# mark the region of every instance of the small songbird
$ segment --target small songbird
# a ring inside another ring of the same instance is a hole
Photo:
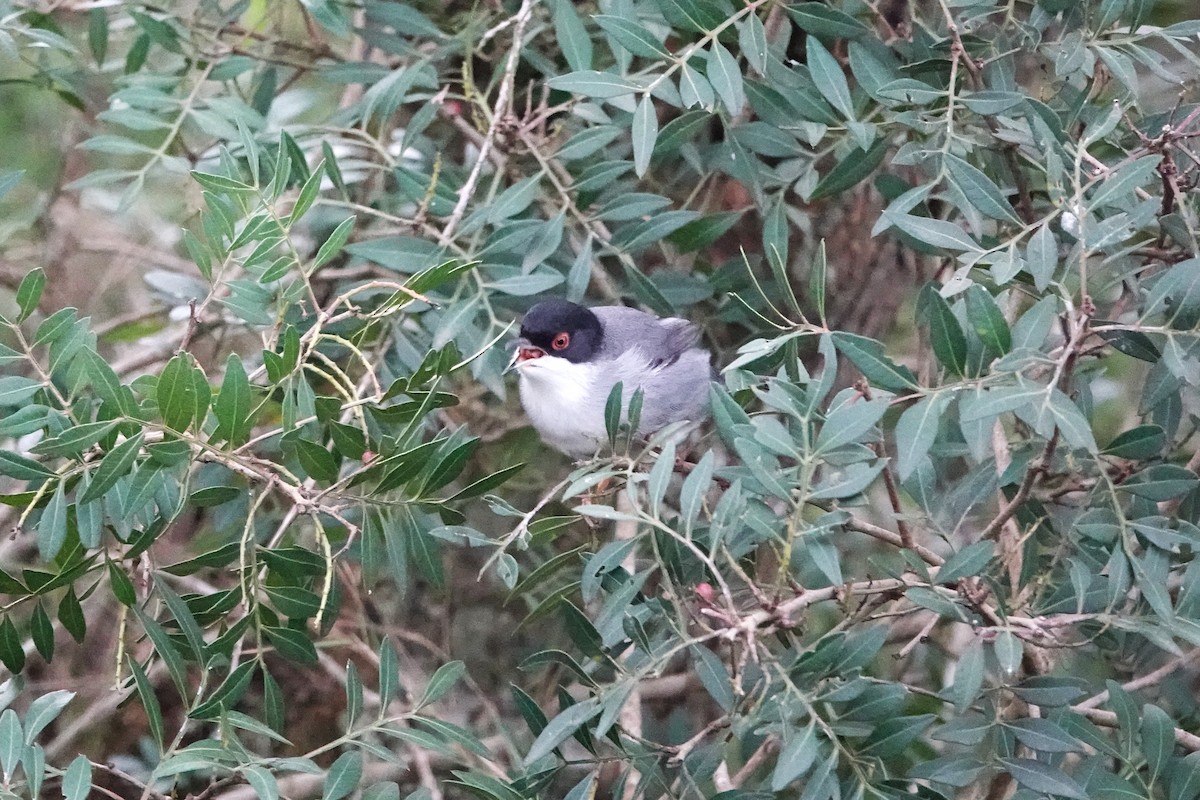
[[[570,456],[581,459],[594,455],[607,438],[604,409],[614,384],[621,381],[625,406],[639,387],[643,395],[638,434],[649,435],[676,421],[701,421],[709,415],[709,384],[713,375],[709,352],[698,345],[700,333],[696,326],[681,318],[662,318],[624,306],[585,307],[559,298],[536,303],[524,316],[511,368],[518,372],[520,401],[544,442]]]

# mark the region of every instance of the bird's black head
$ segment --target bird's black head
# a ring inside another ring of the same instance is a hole
[[[558,298],[540,302],[532,307],[522,319],[521,336],[529,346],[522,346],[517,361],[548,355],[560,357],[575,363],[582,363],[591,360],[601,345],[603,333],[598,317],[589,308]]]

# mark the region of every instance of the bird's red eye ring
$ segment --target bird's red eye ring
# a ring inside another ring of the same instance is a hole
[[[570,335],[566,332],[560,332],[552,341],[552,348],[557,351],[565,350],[570,344]]]

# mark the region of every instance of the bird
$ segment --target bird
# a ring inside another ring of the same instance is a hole
[[[625,306],[588,307],[557,297],[536,303],[524,315],[509,369],[518,372],[521,404],[544,443],[577,460],[594,456],[608,440],[605,419],[605,405],[616,382],[622,383],[623,415],[634,392],[641,388],[643,395],[638,434],[646,437],[672,423],[686,420],[698,423],[709,416],[709,385],[714,375],[710,353],[699,345],[700,331],[692,322],[676,317],[663,318]]]

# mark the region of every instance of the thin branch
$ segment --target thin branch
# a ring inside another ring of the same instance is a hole
[[[462,220],[480,179],[484,165],[487,161],[500,129],[507,121],[513,95],[516,71],[519,63],[525,29],[530,18],[536,0],[523,0],[521,7],[511,19],[514,28],[512,44],[491,117],[491,122],[470,173],[460,190],[456,204],[440,235],[440,243],[444,245],[449,243]],[[495,33],[503,28],[495,28]]]
[[[1112,728],[1119,728],[1119,720],[1115,712],[1092,708],[1082,708],[1078,706],[1070,706],[1071,710],[1081,714],[1096,724]],[[1174,741],[1179,745],[1192,752],[1200,752],[1200,737],[1177,727],[1173,729]]]
[[[1020,508],[1028,499],[1039,478],[1046,473],[1055,451],[1060,431],[1056,428],[1047,444],[1041,457],[1029,467],[1017,492],[981,533],[979,538],[983,540],[994,538],[1004,524],[1014,516]]]
[[[900,535],[880,526],[852,517],[845,524],[846,528],[864,534],[893,545],[897,547],[910,549],[918,555],[923,561],[932,566],[941,566],[946,559],[924,546],[916,543],[905,544]]]
[[[1170,660],[1150,673],[1122,684],[1122,688],[1127,691],[1133,691],[1157,684],[1178,670],[1191,665],[1200,658],[1200,648],[1195,648],[1190,651]],[[1095,708],[1107,702],[1110,696],[1109,691],[1105,690],[1072,707],[1078,711]]]

